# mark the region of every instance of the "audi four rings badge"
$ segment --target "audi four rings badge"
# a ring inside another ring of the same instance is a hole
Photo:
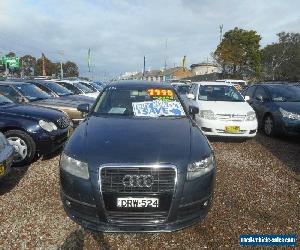
[[[153,182],[153,177],[150,175],[125,175],[123,179],[123,186],[126,187],[148,187],[148,188],[152,186]]]

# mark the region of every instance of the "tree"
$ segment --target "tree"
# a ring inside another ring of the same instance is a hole
[[[77,77],[79,74],[78,67],[74,62],[68,61],[64,64],[63,63],[63,68],[64,76],[67,77]]]
[[[52,62],[46,57],[44,58],[45,64],[46,75],[49,76],[56,75],[57,69],[56,70],[56,65]],[[35,75],[42,75],[43,73],[43,59],[42,57],[38,59],[37,59],[34,71],[35,71]]]
[[[30,55],[26,55],[20,58],[21,62],[21,68],[24,75],[27,76],[34,75],[34,71],[36,63],[37,62],[36,58]]]
[[[277,34],[278,38],[278,42],[268,45],[262,49],[262,60],[264,76],[265,80],[279,80],[298,81],[300,78],[300,33],[288,33],[282,32]]]
[[[214,57],[219,64],[222,65],[223,70],[223,74],[228,75],[234,78],[249,78],[258,77],[261,72],[261,65],[260,44],[261,36],[256,33],[258,32],[251,30],[249,31],[237,28],[232,29],[234,30],[230,30],[225,33],[223,39],[216,49],[214,53]]]
[[[6,57],[16,57],[16,54],[13,52],[8,52],[10,53],[6,54]]]

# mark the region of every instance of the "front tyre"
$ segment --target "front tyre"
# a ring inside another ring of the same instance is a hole
[[[266,135],[272,137],[270,136],[274,136],[275,133],[274,128],[274,120],[272,116],[271,115],[267,115],[267,117],[266,115],[263,121],[263,130]]]
[[[32,137],[25,132],[20,130],[10,130],[5,133],[5,135],[9,143],[13,146],[15,151],[13,160],[13,164],[16,166],[20,166],[25,165],[31,163],[31,162],[35,156],[36,152],[36,145]]]

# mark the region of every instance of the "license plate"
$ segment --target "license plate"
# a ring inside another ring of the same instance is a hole
[[[240,131],[240,126],[225,126],[225,132],[228,133],[234,134],[235,133],[239,133]]]
[[[141,198],[125,197],[123,198],[117,198],[117,207],[124,208],[143,208],[147,207],[158,208],[159,206],[159,199],[157,198],[146,198],[148,197]]]
[[[5,166],[2,164],[0,164],[0,176],[3,176],[5,173]]]

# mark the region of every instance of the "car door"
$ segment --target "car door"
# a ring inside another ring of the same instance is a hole
[[[252,99],[251,100],[251,105],[255,111],[256,113],[256,115],[259,121],[261,122],[263,118],[269,107],[270,99],[270,98],[264,87],[260,86],[259,85],[256,89]]]
[[[21,102],[23,101],[23,97],[13,88],[10,86],[4,85],[0,85],[0,93],[2,94],[14,102]]]

